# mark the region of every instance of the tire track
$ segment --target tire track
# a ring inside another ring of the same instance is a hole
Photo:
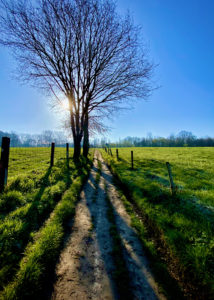
[[[56,269],[56,280],[52,296],[52,300],[83,299],[103,300],[104,299],[134,299],[138,300],[145,299],[166,299],[158,290],[158,287],[149,269],[148,262],[143,252],[141,244],[134,229],[131,226],[131,221],[129,216],[125,209],[123,204],[113,183],[113,177],[103,160],[99,152],[95,150],[94,164],[87,182],[80,196],[80,200],[77,205],[75,218],[71,234],[60,256],[60,259]],[[122,248],[121,255],[118,259],[123,260],[128,276],[129,281],[121,294],[121,284],[119,288],[119,278],[114,274],[117,274],[116,264],[113,256],[115,244],[112,235],[111,226],[115,226],[117,232],[120,238]],[[112,223],[108,219],[109,206],[109,202],[114,216]],[[96,177],[100,171],[100,176]],[[99,177],[99,182],[95,179]]]

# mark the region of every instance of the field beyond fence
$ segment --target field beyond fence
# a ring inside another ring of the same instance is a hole
[[[69,144],[62,145],[59,147],[55,147],[55,143],[41,147],[10,147],[10,139],[6,137],[3,137],[1,142],[2,146],[0,149],[1,156],[0,163],[0,190],[1,190],[16,177],[21,175],[25,175],[31,173],[41,173],[50,166],[53,166],[54,162],[64,158],[69,158]],[[70,155],[74,152],[70,149]]]
[[[9,162],[8,173],[8,184],[16,176],[25,174],[33,171],[38,172],[42,171],[50,166],[51,152],[51,146],[47,147],[41,147],[23,148],[19,148],[11,147],[10,150]],[[54,160],[55,162],[62,158],[66,158],[66,146],[62,147],[55,147]],[[72,149],[70,149],[70,157],[72,154]]]
[[[207,147],[193,148],[171,148],[173,147],[165,148],[156,148],[152,147],[142,148],[136,147],[138,148],[124,148],[114,149],[114,148],[107,150],[108,155],[114,159],[117,167],[123,169],[124,177],[132,181],[145,178],[149,179],[154,183],[158,184],[161,189],[169,189],[170,185],[169,176],[166,164],[168,162],[170,163],[172,171],[173,180],[176,185],[178,192],[187,194],[202,204],[210,206],[214,206],[214,148]],[[132,168],[131,154],[133,151],[133,172],[131,172]],[[118,159],[117,160],[117,154],[118,152]]]

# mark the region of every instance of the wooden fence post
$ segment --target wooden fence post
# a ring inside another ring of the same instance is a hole
[[[111,148],[110,147],[110,152],[111,156],[113,156]]]
[[[0,170],[0,191],[1,193],[4,189],[4,186],[7,185],[8,171],[9,158],[10,142],[10,138],[6,137],[3,137],[2,140],[1,153]]]
[[[176,193],[176,187],[173,181],[173,179],[170,163],[168,162],[166,162],[166,164],[168,171],[170,182],[170,184],[172,195],[175,195]]]
[[[118,149],[116,149],[116,154],[117,160],[119,160],[119,156]]]
[[[55,147],[55,143],[52,143],[51,146],[51,157],[50,166],[52,167],[54,164],[54,157]]]
[[[133,151],[131,151],[131,168],[134,169],[133,156]]]
[[[66,143],[66,157],[68,161],[69,158],[69,143]]]

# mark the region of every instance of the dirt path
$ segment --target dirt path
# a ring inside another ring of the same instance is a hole
[[[87,182],[81,194],[79,203],[76,208],[76,213],[72,232],[60,257],[60,260],[56,270],[57,278],[52,296],[52,300],[82,299],[91,299],[95,300],[110,299],[165,299],[165,297],[159,293],[157,285],[150,271],[140,243],[134,230],[130,225],[131,221],[113,184],[113,179],[111,174],[98,151],[95,154],[94,164]],[[108,204],[106,200],[106,190],[113,209],[114,218],[116,227],[121,240],[123,249],[121,255],[121,260],[124,259],[129,279],[129,288],[133,296],[121,297],[115,278],[115,271],[114,257],[112,256],[113,244],[112,238],[110,232],[111,225],[107,216],[108,208]],[[101,176],[99,177],[99,167],[101,167]]]

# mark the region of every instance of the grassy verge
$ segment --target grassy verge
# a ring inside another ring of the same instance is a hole
[[[6,199],[8,200],[8,194],[12,193],[16,196],[16,200],[20,198],[25,200],[25,205],[19,207],[6,216],[0,226],[0,289],[11,280],[12,276],[17,270],[19,261],[23,256],[24,250],[28,242],[32,241],[35,232],[40,228],[64,193],[71,183],[74,178],[78,176],[85,161],[74,164],[71,160],[69,167],[67,161],[63,160],[51,169],[49,168],[45,175],[34,185],[38,187],[35,190],[31,189],[32,195],[28,193],[24,195],[20,192],[26,189],[26,183],[22,180],[16,179],[8,188],[12,191],[5,194],[7,195]],[[19,191],[14,190],[15,188]]]
[[[35,231],[41,226],[43,222],[52,210],[63,193],[66,189],[65,183],[61,181],[55,185],[49,188],[43,195],[41,199],[18,209],[8,217],[5,219],[4,223],[0,225],[0,250],[1,248],[0,257],[0,289],[9,281],[16,270],[18,262],[22,258],[24,249],[26,245],[32,238]]]
[[[117,178],[121,188],[128,198],[133,204],[133,223],[151,255],[162,256],[162,262],[168,265],[168,269],[170,273],[179,283],[183,290],[183,293],[190,299],[213,299],[214,293],[214,280],[213,276],[214,266],[214,251],[213,224],[194,203],[183,197],[182,193],[177,195],[177,197],[172,197],[169,190],[163,188],[152,180],[143,175],[139,176],[136,170],[132,171],[122,158],[119,162],[103,152],[102,153]],[[159,264],[154,264],[157,275],[160,273],[159,279],[163,278],[161,264],[161,260]],[[136,212],[141,218],[142,222],[139,223],[139,218],[136,217]]]
[[[13,281],[9,285],[5,287],[3,292],[1,295],[1,299],[47,299],[47,296],[45,292],[45,288],[49,281],[49,278],[53,272],[63,241],[63,238],[65,234],[66,222],[74,215],[75,209],[75,204],[79,196],[80,191],[84,182],[87,177],[90,167],[89,161],[86,166],[81,168],[81,175],[74,179],[69,189],[67,190],[49,218],[37,234],[35,234],[32,242],[28,244],[23,257],[20,263],[20,267]]]
[[[5,218],[9,213],[22,206],[28,203],[33,201],[35,197],[39,198],[43,193],[46,188],[55,184],[59,181],[64,181],[67,185],[66,177],[68,172],[68,168],[65,162],[65,159],[59,159],[53,168],[47,167],[42,171],[32,171],[29,175],[24,174],[13,177],[9,184],[5,189],[4,193],[0,194],[0,216],[1,220]],[[72,173],[76,173],[76,167],[74,164],[70,164],[69,168],[71,169]]]
[[[50,174],[50,169],[46,169],[46,171],[40,172],[37,174],[31,174],[31,176],[22,175],[15,177],[5,189],[4,193],[0,194],[0,217],[2,221],[8,214],[9,213],[33,200],[32,194],[33,195],[43,186],[47,186],[47,180],[45,180]]]
[[[138,236],[141,241],[143,245],[144,250],[150,262],[150,266],[155,277],[159,285],[160,291],[165,295],[167,299],[176,300],[180,300],[185,298],[176,280],[171,276],[166,264],[168,263],[165,258],[160,251],[161,244],[160,243],[160,239],[158,239],[158,235],[159,235],[157,227],[153,225],[154,230],[152,233],[147,223],[149,221],[141,215],[143,214],[139,214],[139,210],[128,201],[121,188],[121,184],[115,179],[115,182],[118,188],[119,194],[120,192],[120,197],[124,204],[127,212],[128,212],[131,218],[131,225],[136,229]]]

